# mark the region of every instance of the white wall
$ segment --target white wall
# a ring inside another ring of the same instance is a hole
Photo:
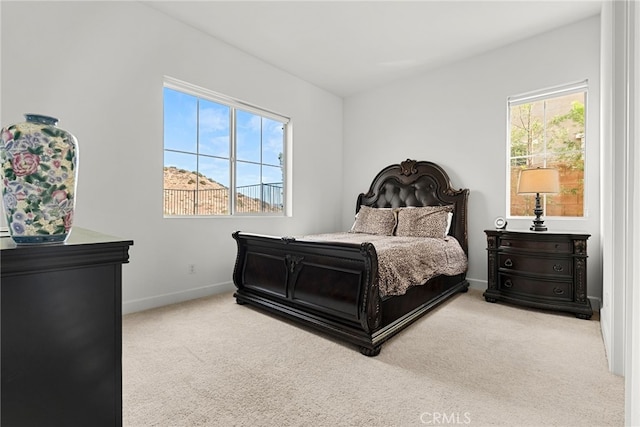
[[[640,8],[637,2],[631,1],[604,2],[602,10],[602,86],[603,90],[602,115],[602,131],[603,197],[603,287],[603,306],[601,312],[601,329],[611,371],[625,376],[625,426],[640,426],[640,263],[640,178],[640,133],[638,129],[638,113],[640,106]]]
[[[384,166],[409,158],[435,161],[448,170],[454,186],[470,188],[470,268],[468,276],[474,285],[484,287],[486,279],[485,229],[492,226],[494,217],[505,216],[506,100],[507,96],[588,78],[590,82],[587,159],[589,216],[586,220],[561,221],[545,220],[551,229],[590,231],[589,296],[602,297],[598,223],[598,101],[599,22],[596,17],[406,80],[344,100],[344,118],[342,100],[136,2],[2,2],[2,125],[20,121],[24,112],[36,112],[60,117],[60,126],[75,133],[80,142],[80,172],[76,225],[136,240],[129,265],[125,267],[124,310],[142,308],[208,293],[217,285],[229,285],[235,253],[231,232],[238,229],[279,234],[294,234],[344,229],[352,224],[356,195],[367,189],[372,177]],[[165,74],[292,116],[294,138],[293,159],[294,202],[292,218],[254,218],[162,219],[162,79]],[[318,202],[331,207],[342,206],[341,211],[316,209]],[[187,264],[196,264],[196,275],[187,275]],[[528,222],[511,221],[509,227],[526,227]],[[28,19],[30,31],[23,31]],[[324,186],[316,177],[323,176]]]
[[[328,166],[342,163],[342,99],[283,72],[137,2],[2,2],[2,125],[20,122],[26,112],[47,114],[60,118],[59,126],[74,133],[79,141],[79,179],[75,225],[134,240],[130,253],[130,264],[123,266],[123,289],[124,311],[137,310],[214,292],[220,288],[230,289],[236,249],[231,233],[236,230],[281,234],[297,234],[337,230],[342,222],[337,207],[342,201],[340,168],[327,175]],[[291,117],[293,129],[293,218],[244,218],[164,219],[162,213],[163,157],[162,90],[164,74],[255,104]],[[188,275],[187,264],[196,264],[196,274]],[[328,209],[318,209],[319,202]]]
[[[638,260],[640,256],[640,123],[638,119],[640,111],[640,7],[637,1],[628,3],[627,15],[628,19],[628,27],[627,37],[629,44],[628,60],[629,102],[629,137],[632,148],[632,183],[629,196],[632,205],[630,217],[631,231],[631,241],[628,256],[630,266],[629,281],[626,285],[627,289],[626,321],[625,378],[625,421],[628,426],[640,426],[640,264]]]
[[[601,16],[602,39],[601,60],[601,77],[603,90],[601,115],[602,133],[601,161],[603,173],[601,177],[602,185],[602,219],[601,223],[603,248],[603,303],[600,315],[602,332],[610,370],[620,375],[624,375],[625,351],[624,347],[625,337],[625,282],[628,269],[626,251],[628,239],[628,194],[630,181],[629,160],[629,142],[627,138],[628,121],[627,102],[627,51],[626,6],[624,2],[608,2],[603,4]]]
[[[558,220],[544,219],[551,231],[582,230],[589,232],[588,293],[590,297],[601,298],[602,284],[599,225],[599,19],[595,17],[426,73],[418,78],[400,81],[382,88],[348,98],[345,103],[343,221],[344,226],[352,223],[355,197],[359,192],[367,190],[372,176],[384,166],[409,158],[436,162],[448,170],[453,186],[470,188],[469,211],[469,239],[470,263],[468,275],[472,286],[486,288],[487,272],[485,229],[492,228],[495,217],[506,216],[506,164],[507,96],[588,79],[590,87],[587,104],[586,200],[589,214],[586,219]],[[508,228],[529,228],[530,220],[509,220]]]
[[[629,270],[625,285],[626,289],[625,350],[625,421],[628,426],[640,426],[640,265],[638,261],[640,257],[640,123],[638,119],[640,108],[640,7],[637,1],[628,3],[628,8],[626,12],[628,22],[627,39],[629,45],[627,56],[628,62],[627,66],[628,74],[627,79],[629,83],[628,92],[629,96],[628,117],[629,142],[631,146],[630,160],[631,168],[630,174],[632,182],[628,195],[630,206],[629,223],[631,236],[627,254]]]
[[[640,426],[640,275],[640,184],[640,133],[638,129],[638,110],[640,106],[640,8],[635,1],[604,2],[602,10],[602,78],[603,95],[602,134],[604,143],[602,148],[603,180],[603,243],[603,307],[601,311],[601,329],[611,371],[625,376],[625,426]]]

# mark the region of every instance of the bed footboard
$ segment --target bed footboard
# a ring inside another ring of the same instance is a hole
[[[234,295],[239,304],[249,303],[328,333],[358,345],[364,350],[379,351],[379,345],[372,340],[372,334],[381,323],[380,300],[377,284],[377,255],[371,243],[355,244],[318,242],[268,236],[239,232],[234,232],[233,237],[237,242],[238,249],[233,278],[237,290]]]
[[[456,276],[439,276],[429,281],[426,285],[413,287],[406,295],[383,299],[379,296],[377,255],[374,247],[371,243],[356,244],[299,240],[239,232],[234,232],[233,237],[237,243],[238,249],[233,278],[237,291],[233,294],[238,304],[250,304],[357,345],[361,353],[368,356],[376,356],[380,351],[382,343],[458,292],[467,290],[468,284],[464,274]]]

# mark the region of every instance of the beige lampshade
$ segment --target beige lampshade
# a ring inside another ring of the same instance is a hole
[[[559,173],[557,169],[547,168],[524,169],[522,170],[519,177],[517,194],[524,194],[549,193],[557,193],[560,191],[559,178]]]

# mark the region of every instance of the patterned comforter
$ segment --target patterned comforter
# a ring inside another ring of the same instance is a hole
[[[343,232],[339,233],[317,234],[300,237],[309,240],[339,242],[360,244],[366,242],[372,243],[376,250],[378,258],[379,286],[381,297],[397,295],[403,295],[411,286],[423,284],[430,279],[440,274],[451,276],[463,273],[467,270],[468,264],[467,257],[457,240],[449,235],[446,239],[419,237],[405,237]]]

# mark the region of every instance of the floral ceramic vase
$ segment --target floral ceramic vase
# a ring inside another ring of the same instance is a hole
[[[2,181],[2,201],[11,237],[18,244],[40,244],[62,242],[66,239],[71,229],[74,211],[77,174],[78,151],[76,138],[68,132],[56,127],[58,120],[52,117],[33,114],[25,114],[26,122],[11,125],[2,129],[0,144],[0,177]]]

